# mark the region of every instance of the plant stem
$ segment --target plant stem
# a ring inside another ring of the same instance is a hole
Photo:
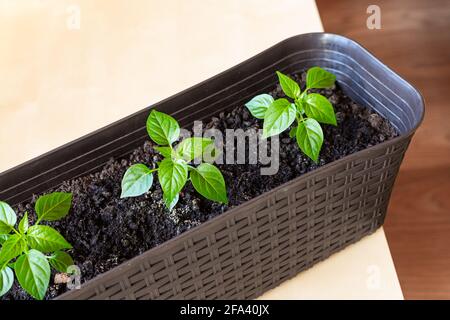
[[[306,88],[305,89],[301,94],[299,97],[299,100],[303,100],[305,96],[306,94],[307,96],[307,91],[309,88],[308,87]]]
[[[300,113],[302,112],[297,111],[297,115],[296,116],[297,122],[299,122],[299,123],[305,120],[304,119],[304,118],[302,114]]]

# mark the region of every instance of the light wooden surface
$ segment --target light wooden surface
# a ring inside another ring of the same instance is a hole
[[[292,35],[323,30],[314,1],[282,0],[180,1],[84,1],[78,0],[30,1],[2,0],[0,4],[0,104],[0,145],[2,149],[0,160],[0,171],[5,170],[130,114],[231,67],[272,45]],[[348,248],[268,293],[261,298],[282,299],[313,298],[374,298],[401,299],[402,295],[383,231],[379,232]]]

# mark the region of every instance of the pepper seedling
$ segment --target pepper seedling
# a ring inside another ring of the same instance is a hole
[[[245,105],[252,115],[256,118],[264,120],[263,127],[263,138],[267,138],[281,133],[287,129],[297,120],[297,125],[293,126],[289,133],[291,138],[296,138],[298,146],[307,156],[317,163],[319,155],[323,142],[323,132],[320,123],[337,125],[335,113],[332,105],[327,98],[317,93],[308,93],[310,89],[330,88],[335,82],[335,75],[319,67],[312,67],[307,72],[305,89],[302,93],[300,87],[296,82],[286,75],[278,71],[276,72],[282,89],[286,96],[293,101],[283,98],[274,100],[272,96],[268,94],[263,94],[256,96]]]
[[[14,273],[21,287],[34,298],[42,301],[47,291],[51,274],[51,267],[60,272],[67,272],[67,268],[74,264],[70,255],[62,250],[73,248],[60,233],[50,226],[38,224],[42,221],[56,221],[66,216],[71,206],[72,197],[71,193],[56,192],[39,197],[35,204],[35,210],[37,214],[37,222],[30,227],[27,212],[23,215],[16,230],[17,216],[13,209],[5,202],[0,201],[0,297],[8,292],[14,283]]]
[[[208,138],[194,137],[184,139],[173,148],[174,142],[178,140],[180,135],[180,128],[178,122],[172,117],[156,110],[152,110],[147,120],[146,127],[150,137],[158,146],[154,147],[164,158],[161,162],[157,163],[157,167],[152,169],[143,164],[135,164],[128,168],[124,175],[121,185],[122,187],[121,198],[139,196],[149,191],[153,182],[153,173],[157,172],[158,177],[163,193],[163,199],[167,207],[172,210],[178,201],[180,192],[183,188],[188,180],[191,181],[196,191],[206,198],[210,200],[222,203],[228,203],[225,182],[220,170],[215,166],[209,163],[201,163],[196,167],[191,164],[194,159],[199,159],[208,150],[213,152],[214,141]]]

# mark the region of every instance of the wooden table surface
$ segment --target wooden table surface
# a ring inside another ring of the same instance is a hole
[[[130,114],[212,76],[254,55],[272,45],[292,35],[323,30],[314,1],[273,0],[155,1],[108,1],[68,0],[28,1],[2,0],[0,4],[0,84],[2,89],[0,93],[0,146],[3,150],[0,159],[0,171],[5,170]],[[377,233],[348,248],[268,293],[261,298],[283,299],[312,298],[373,298],[402,299],[402,294],[383,231],[381,228]]]

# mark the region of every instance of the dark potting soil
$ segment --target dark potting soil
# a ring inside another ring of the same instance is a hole
[[[121,180],[127,168],[134,163],[143,163],[151,167],[162,158],[153,148],[153,143],[149,141],[134,151],[127,159],[111,159],[102,170],[87,176],[67,181],[53,191],[73,192],[73,204],[70,214],[61,221],[50,223],[74,246],[70,253],[81,270],[83,283],[140,254],[228,210],[305,173],[350,154],[390,139],[399,135],[388,121],[375,112],[354,102],[337,87],[325,90],[315,90],[328,98],[335,108],[338,126],[322,125],[325,137],[318,164],[314,163],[301,152],[293,139],[289,138],[288,130],[280,135],[280,162],[278,174],[262,176],[259,169],[264,165],[256,164],[218,165],[225,178],[229,200],[228,206],[208,201],[193,190],[192,184],[188,183],[181,193],[179,202],[170,213],[166,208],[162,199],[162,192],[156,177],[150,192],[140,197],[120,199]],[[237,106],[232,110],[211,118],[205,128],[228,129],[262,129],[262,121],[252,117],[244,106]],[[19,286],[16,281],[12,289],[3,299],[31,299]],[[50,299],[66,291],[66,286],[53,284],[53,275],[46,299]],[[16,209],[19,215],[27,210],[31,218],[35,216],[33,205],[38,196],[34,196],[32,202],[19,205]],[[271,93],[276,98],[285,97],[278,85]],[[305,73],[293,76],[304,87]]]

